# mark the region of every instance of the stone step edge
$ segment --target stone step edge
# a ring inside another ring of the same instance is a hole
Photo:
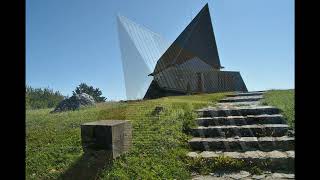
[[[238,97],[247,96],[251,96],[264,95],[264,92],[254,92],[252,93],[238,93],[226,95],[226,97]]]
[[[283,128],[288,128],[290,127],[286,124],[254,124],[252,125],[242,125],[238,126],[234,125],[227,125],[211,126],[199,126],[191,129],[197,130],[208,129],[237,129],[244,128],[248,129],[259,128]]]
[[[235,152],[231,152],[215,151],[209,151],[195,152],[195,151],[187,153],[187,156],[193,158],[214,158],[222,156],[224,156],[237,159],[267,159],[272,158],[276,159],[285,158],[289,158],[294,159],[295,157],[295,151],[291,150],[292,151],[278,151],[276,150],[267,152],[256,150],[258,151]]]
[[[253,102],[262,100],[264,98],[260,97],[262,98],[254,98],[240,99],[241,98],[237,99],[225,99],[219,100],[219,103],[234,102]]]
[[[200,126],[227,125],[244,125],[263,124],[287,124],[286,120],[284,119],[283,115],[279,114],[262,114],[261,115],[257,115],[237,116],[228,116],[208,117],[199,117],[195,119],[196,123]]]
[[[253,141],[257,142],[264,141],[273,141],[271,142],[278,141],[286,141],[295,140],[295,138],[293,137],[285,136],[275,137],[270,136],[266,137],[231,137],[227,138],[221,137],[210,137],[206,138],[200,137],[194,137],[187,142],[222,142],[220,141],[227,142],[240,142]]]
[[[197,152],[190,152],[186,154],[187,157],[193,159],[207,159],[203,162],[207,163],[204,166],[214,163],[215,159],[218,158],[225,157],[240,161],[244,163],[242,167],[257,167],[263,170],[274,171],[282,171],[293,172],[295,163],[295,151],[279,151],[275,150],[269,152],[257,151],[235,152],[210,151],[203,151],[199,153]]]
[[[263,99],[263,95],[254,95],[250,96],[240,96],[226,97],[221,100],[231,100],[246,99],[255,99],[260,98],[258,99]]]
[[[210,175],[203,175],[197,174],[192,176],[192,180],[208,180],[213,179],[217,180],[236,179],[280,179],[294,179],[296,174],[292,173],[276,172],[264,171],[260,174],[252,174],[246,171],[240,171],[238,172],[224,172],[220,173],[214,172],[216,173],[210,173]]]
[[[195,114],[196,113],[201,117],[206,117],[211,116],[209,117],[221,116],[240,115],[250,115],[269,114],[280,114],[281,112],[281,110],[275,107],[271,106],[234,106],[232,107],[212,108],[212,107],[195,110]]]
[[[252,115],[236,116],[225,116],[209,117],[197,117],[196,120],[209,120],[213,119],[212,120],[218,119],[222,118],[220,119],[238,119],[255,118],[261,118],[278,117],[283,118],[283,115],[281,114],[261,114],[257,115]]]
[[[261,106],[262,104],[260,100],[256,100],[258,101],[253,101],[237,102],[218,102],[216,105],[216,107],[223,107],[238,106],[259,106],[259,105]]]
[[[273,136],[277,137],[284,136],[287,134],[289,127],[287,124],[265,124],[257,125],[259,124],[256,124],[252,125],[238,125],[240,126],[233,125],[211,126],[200,126],[193,128],[191,128],[191,134],[195,137],[229,137],[240,136],[244,137],[245,136],[256,137]]]
[[[225,108],[209,107],[195,110],[196,112],[211,111],[217,111],[234,110],[255,110],[272,109],[279,109],[273,106],[253,106],[255,107],[249,106],[233,106],[235,107],[230,108],[232,107]]]
[[[234,151],[246,151],[259,150],[263,151],[282,150],[293,150],[295,145],[294,137],[282,136],[280,137],[241,137],[237,138],[233,137],[229,138],[221,138],[223,137],[215,138],[205,138],[195,137],[189,140],[188,143],[193,150],[200,150],[202,151],[207,150],[212,150]]]

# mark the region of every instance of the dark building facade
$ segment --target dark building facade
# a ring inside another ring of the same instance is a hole
[[[219,57],[210,15],[208,5],[205,5],[202,9],[171,45],[167,43],[165,47],[158,51],[158,58],[154,64],[155,57],[147,56],[144,58],[144,62],[152,61],[154,66],[150,66],[149,71],[152,69],[151,73],[145,75],[152,78],[143,98],[148,99],[174,95],[180,95],[196,93],[206,93],[230,91],[248,91],[239,72],[227,71],[221,71],[222,68]],[[144,50],[140,50],[140,54],[149,54]],[[143,40],[148,41],[148,38],[140,38],[143,45],[144,44]],[[126,50],[122,47],[122,55]],[[148,42],[155,42],[154,38]],[[135,30],[139,28],[131,28]],[[125,61],[133,61],[128,59]]]

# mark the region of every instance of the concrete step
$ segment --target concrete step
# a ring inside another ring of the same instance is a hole
[[[264,98],[262,97],[264,96],[260,95],[258,96],[243,96],[229,97],[221,100],[218,102],[247,102],[254,101],[258,101]]]
[[[208,117],[227,116],[243,116],[252,115],[271,114],[279,114],[280,112],[280,110],[278,108],[270,106],[238,106],[240,107],[220,108],[212,108],[214,107],[205,108],[197,110],[196,111],[200,117]]]
[[[283,136],[281,137],[247,137],[233,138],[235,137],[227,138],[193,138],[189,140],[189,144],[193,150],[198,151],[207,151],[212,150],[216,151],[220,150],[227,151],[249,151],[258,150],[265,151],[280,150],[284,151],[293,150],[295,145],[294,137]]]
[[[198,137],[231,137],[235,136],[244,137],[258,137],[271,136],[275,137],[284,136],[287,134],[288,130],[288,125],[286,124],[265,124],[263,125],[248,125],[236,126],[232,125],[220,126],[207,126],[209,127],[200,126],[196,128],[190,129],[192,130],[191,132],[193,136]]]
[[[242,106],[256,106],[261,105],[261,102],[259,101],[248,101],[244,102],[226,102],[218,103],[215,105],[222,107]]]
[[[218,172],[210,173],[210,175],[196,175],[192,176],[192,180],[232,180],[237,179],[256,180],[264,179],[269,180],[274,180],[274,179],[278,180],[282,180],[295,179],[295,174],[293,173],[283,173],[275,172],[277,173],[272,173],[269,171],[262,172],[261,174],[250,174],[249,172],[245,171],[234,172],[222,171],[223,172]]]
[[[294,171],[294,163],[295,155],[294,151],[272,151],[268,152],[258,151],[234,152],[208,151],[204,151],[199,153],[197,152],[191,152],[187,153],[187,156],[191,158],[203,158],[208,160],[202,162],[204,162],[210,163],[210,164],[214,162],[216,158],[218,158],[222,156],[227,157],[234,159],[240,160],[244,162],[246,166],[256,166],[264,170],[273,171]]]
[[[238,93],[227,95],[227,97],[231,97],[244,96],[255,96],[262,95],[265,93],[263,92],[250,92],[246,93]]]
[[[212,117],[205,117],[197,118],[196,120],[198,125],[201,126],[206,126],[225,125],[243,125],[262,124],[286,124],[286,122],[281,114],[274,114],[270,115],[268,114],[264,114],[262,115],[258,115],[238,116],[232,116]]]

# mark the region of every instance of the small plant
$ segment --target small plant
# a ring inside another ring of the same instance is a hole
[[[249,168],[249,172],[252,174],[261,175],[263,171],[258,167],[256,166],[252,166],[254,167]]]
[[[193,111],[192,105],[189,104],[184,107],[184,113],[177,118],[182,119],[183,124],[182,125],[182,132],[187,133],[185,134],[189,134],[191,133],[191,129],[195,127],[196,127],[196,123],[195,118],[196,120],[196,115]]]

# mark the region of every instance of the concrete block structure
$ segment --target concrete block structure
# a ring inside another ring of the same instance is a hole
[[[124,153],[129,151],[132,144],[132,127],[130,121],[126,120],[103,120],[99,121],[92,122],[81,124],[81,134],[82,144],[84,151],[97,150],[103,150],[108,151],[111,157],[115,158]]]

